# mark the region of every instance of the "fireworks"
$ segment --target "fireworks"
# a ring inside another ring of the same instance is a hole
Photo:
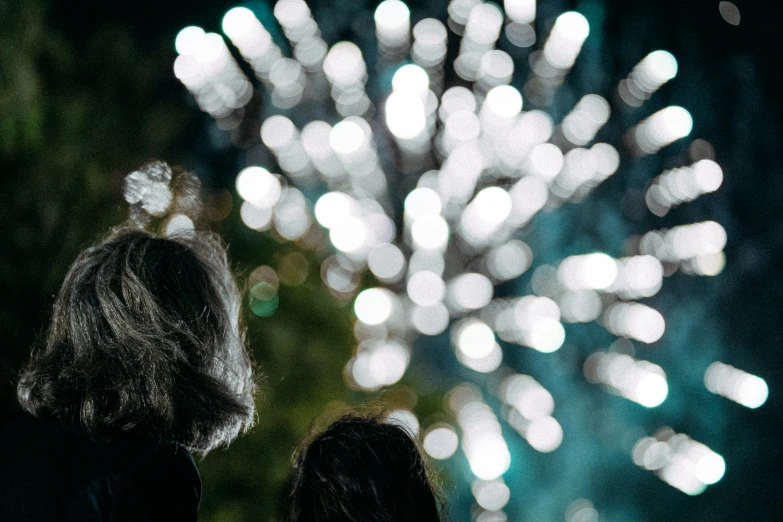
[[[687,109],[669,105],[627,128],[620,143],[595,142],[614,112],[608,98],[629,108],[640,107],[679,72],[676,57],[658,49],[643,57],[606,97],[593,92],[580,97],[558,123],[548,110],[578,59],[591,29],[586,17],[574,11],[558,15],[547,35],[535,35],[535,2],[506,1],[503,8],[476,0],[452,0],[446,22],[427,17],[412,25],[410,9],[400,0],[384,0],[375,11],[376,50],[345,41],[327,44],[304,0],[280,0],[272,12],[288,42],[249,8],[234,8],[224,16],[223,30],[256,79],[242,72],[222,36],[189,26],[177,36],[175,74],[222,129],[236,129],[247,115],[254,95],[268,102],[259,137],[278,164],[248,165],[235,178],[243,223],[259,232],[273,229],[286,240],[312,243],[311,235],[331,243],[334,253],[321,262],[322,281],[337,297],[353,299],[358,345],[343,374],[348,387],[371,392],[400,382],[414,358],[411,347],[417,338],[448,334],[455,353],[445,353],[476,374],[497,374],[495,387],[463,383],[448,393],[449,408],[459,430],[443,422],[424,427],[423,447],[436,459],[450,458],[459,442],[476,479],[472,490],[479,506],[498,516],[511,495],[501,476],[513,465],[500,422],[504,421],[538,452],[554,452],[568,435],[556,417],[553,395],[531,376],[517,373],[504,364],[505,350],[518,344],[546,354],[559,350],[568,339],[564,323],[596,323],[617,337],[651,344],[666,335],[665,311],[637,301],[655,296],[674,272],[714,276],[723,269],[726,232],[718,222],[687,223],[638,236],[618,257],[591,250],[563,257],[556,266],[541,264],[532,276],[532,295],[495,296],[496,286],[515,279],[532,267],[536,249],[523,240],[539,214],[584,201],[599,184],[623,173],[623,161],[653,154],[690,135],[694,123]],[[628,457],[683,491],[694,495],[719,479],[717,454],[683,435],[643,439]],[[584,362],[585,379],[647,408],[659,407],[670,393],[665,368],[626,353],[597,351]],[[719,188],[724,177],[719,165],[707,157],[652,176],[644,200],[656,217]],[[764,380],[716,362],[705,378],[709,390],[751,407],[760,406]],[[359,289],[359,275],[368,269],[382,286]],[[686,477],[682,471],[697,452],[702,466]],[[517,67],[527,62],[530,67],[520,92]],[[669,454],[648,465],[655,450]],[[300,188],[321,195],[309,202]],[[490,406],[494,401],[504,405],[499,413]],[[526,51],[539,39],[540,50]]]

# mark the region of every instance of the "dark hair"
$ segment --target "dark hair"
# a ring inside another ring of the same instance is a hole
[[[21,374],[17,392],[21,406],[37,417],[54,418],[95,438],[109,438],[123,432],[146,433],[165,443],[178,443],[201,454],[230,441],[252,425],[254,416],[252,365],[245,346],[239,315],[241,299],[227,262],[225,247],[215,235],[198,231],[162,238],[140,229],[126,226],[113,231],[104,241],[82,252],[71,266],[54,305],[51,324],[44,347],[34,352]]]
[[[427,467],[415,442],[404,428],[390,423],[384,423],[379,415],[361,416],[351,414],[341,417],[302,448],[295,461],[293,481],[286,520],[290,522],[434,522],[439,521],[438,500],[430,479]]]

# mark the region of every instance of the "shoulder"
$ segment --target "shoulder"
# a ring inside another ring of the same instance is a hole
[[[201,483],[197,467],[190,453],[183,447],[175,445],[162,445],[141,437],[121,437],[111,441],[95,441],[54,421],[41,420],[23,413],[8,422],[0,429],[0,444],[4,448],[0,455],[0,520],[5,520],[9,513],[30,513],[30,517],[12,517],[13,521],[50,519],[49,513],[64,510],[80,514],[108,510],[138,514],[133,520],[195,520],[201,493]],[[91,520],[86,516],[78,516],[74,520]]]
[[[23,473],[30,476],[41,475],[41,480],[45,479],[58,469],[61,473],[68,463],[68,456],[78,443],[78,436],[58,423],[39,419],[25,413],[15,416],[0,428],[0,445],[3,449],[0,461],[0,481],[5,478],[10,480],[14,474]]]
[[[113,520],[118,517],[122,520],[152,522],[156,521],[177,522],[196,521],[200,501],[201,485],[199,474],[193,458],[185,448],[173,445],[157,445],[142,452],[134,452],[135,460],[123,473],[99,476],[84,486],[75,496],[69,507],[67,519],[76,521],[97,520]]]
[[[71,455],[78,444],[78,436],[55,422],[42,420],[25,413],[16,415],[0,428],[0,474],[0,520],[40,520],[49,519],[65,505],[69,502],[71,483]]]
[[[188,450],[179,445],[166,445],[157,447],[139,459],[138,463],[130,469],[127,478],[127,492],[130,511],[143,520],[196,520],[201,496],[201,481],[195,461]]]
[[[151,476],[177,480],[200,485],[200,476],[195,462],[190,452],[182,446],[172,444],[170,445],[157,445],[144,454],[130,470],[130,476],[140,478]]]

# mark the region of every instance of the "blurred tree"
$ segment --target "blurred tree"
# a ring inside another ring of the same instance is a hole
[[[79,251],[105,231],[127,218],[121,192],[124,175],[155,157],[177,164],[191,152],[183,145],[193,128],[200,128],[198,112],[188,110],[182,91],[173,88],[171,39],[146,37],[137,27],[119,22],[97,24],[75,38],[48,18],[50,8],[44,0],[15,0],[0,2],[0,180],[0,228],[3,232],[0,254],[0,339],[0,425],[16,408],[14,379],[31,346],[44,334],[51,305],[67,268]],[[217,451],[200,464],[204,477],[203,520],[260,520],[275,512],[290,466],[290,455],[313,417],[332,399],[345,397],[341,376],[343,361],[349,357],[351,334],[348,316],[321,287],[317,268],[311,268],[310,279],[300,286],[281,289],[281,307],[272,319],[250,319],[250,335],[262,375],[258,427],[228,450]],[[263,262],[275,266],[282,254],[281,244],[254,233],[228,239],[235,264],[244,275]],[[245,227],[226,226],[227,232]]]
[[[123,174],[154,157],[171,157],[176,137],[189,117],[183,106],[167,102],[163,89],[166,77],[158,72],[168,66],[163,55],[153,59],[141,53],[134,34],[123,26],[102,26],[78,49],[47,22],[45,1],[13,1],[0,3],[0,159],[3,174],[0,185],[5,200],[0,210],[0,227],[3,231],[0,277],[5,296],[0,305],[0,330],[6,348],[2,351],[2,413],[6,414],[13,403],[11,381],[34,339],[44,328],[49,307],[70,262],[85,243],[125,217],[119,193]]]

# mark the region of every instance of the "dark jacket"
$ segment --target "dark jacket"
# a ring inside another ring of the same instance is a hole
[[[95,441],[54,421],[41,420],[21,413],[0,429],[0,522],[99,521],[196,521],[201,489],[199,474],[192,457],[185,448],[175,445],[161,445],[148,438],[127,434],[107,441]]]

